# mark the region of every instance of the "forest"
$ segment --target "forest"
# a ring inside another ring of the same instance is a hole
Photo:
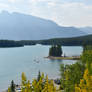
[[[20,47],[25,46],[23,44],[18,41],[10,40],[0,40],[0,47]]]
[[[88,35],[86,36],[77,37],[69,38],[56,38],[44,40],[22,40],[18,41],[10,40],[0,40],[0,47],[18,47],[26,45],[34,45],[38,44],[45,45],[57,45],[58,44],[64,46],[79,46],[92,45],[92,35]]]
[[[81,46],[88,45],[92,45],[92,35],[88,35],[84,36],[77,37],[67,38],[55,38],[51,39],[37,40],[24,40],[20,41],[21,44],[28,45],[34,45],[38,44],[47,45],[57,45],[58,44],[64,46]]]
[[[39,44],[48,45],[54,45],[61,44],[63,46],[81,46],[88,45],[92,45],[92,35],[89,35],[85,36],[76,37],[68,38],[55,38],[46,40],[42,40],[38,41]]]

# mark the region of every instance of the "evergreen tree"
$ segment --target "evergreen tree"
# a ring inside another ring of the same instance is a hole
[[[15,85],[13,79],[11,82],[10,89],[9,87],[10,92],[15,92]]]
[[[61,45],[56,45],[52,46],[49,50],[49,56],[54,56],[58,57],[62,56],[62,50]]]
[[[39,81],[41,77],[41,75],[40,71],[39,71],[37,79],[37,81]]]
[[[21,92],[56,92],[56,86],[55,88],[53,80],[49,80],[47,75],[45,78],[44,73],[40,73],[40,72],[39,70],[38,78],[33,80],[31,85],[29,79],[28,81],[25,74],[23,72],[22,75],[22,80],[23,83],[21,87]],[[15,85],[13,81],[12,80],[11,85],[8,89],[8,92],[15,92]],[[24,82],[23,81],[26,81],[26,83]],[[38,80],[39,78],[39,82]],[[23,84],[24,84],[24,85],[23,86]]]

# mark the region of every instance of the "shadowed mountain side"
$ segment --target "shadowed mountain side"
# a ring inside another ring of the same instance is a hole
[[[39,40],[43,39],[58,38],[71,37],[73,37],[80,36],[88,34],[74,27],[62,27],[58,25],[54,22],[49,20],[42,19],[34,16],[18,13],[10,13],[6,11],[2,11],[4,12],[0,13],[0,39],[16,40]]]

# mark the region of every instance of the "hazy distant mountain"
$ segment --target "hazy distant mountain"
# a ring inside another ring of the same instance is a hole
[[[4,39],[19,40],[36,40],[43,39],[56,38],[73,37],[80,36],[88,34],[84,32],[79,30],[79,29],[72,27],[62,27],[58,26],[55,22],[48,20],[43,19],[29,15],[27,15],[19,13],[9,13],[6,11],[2,11],[4,12],[0,13],[0,39]]]
[[[88,34],[92,34],[92,27],[83,27],[85,28],[80,28],[80,30]]]

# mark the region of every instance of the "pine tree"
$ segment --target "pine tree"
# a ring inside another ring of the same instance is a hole
[[[21,92],[56,92],[56,87],[54,86],[54,82],[53,81],[48,79],[48,76],[44,77],[44,73],[41,74],[40,71],[38,75],[39,75],[39,78],[35,79],[32,81],[32,85],[31,85],[29,80],[27,80],[26,76],[23,72],[22,75],[22,83]],[[8,89],[8,92],[15,92],[15,88],[14,83],[12,80],[11,85]],[[38,81],[38,79],[39,79],[39,80]]]
[[[8,88],[8,92],[15,92],[15,85],[13,80],[12,79],[10,87]]]
[[[41,76],[40,70],[38,74],[37,81],[39,81]]]
[[[11,92],[15,92],[15,85],[13,80],[12,80],[10,88],[11,88]]]
[[[61,45],[53,45],[49,50],[49,56],[54,56],[58,57],[62,56],[62,50]]]

